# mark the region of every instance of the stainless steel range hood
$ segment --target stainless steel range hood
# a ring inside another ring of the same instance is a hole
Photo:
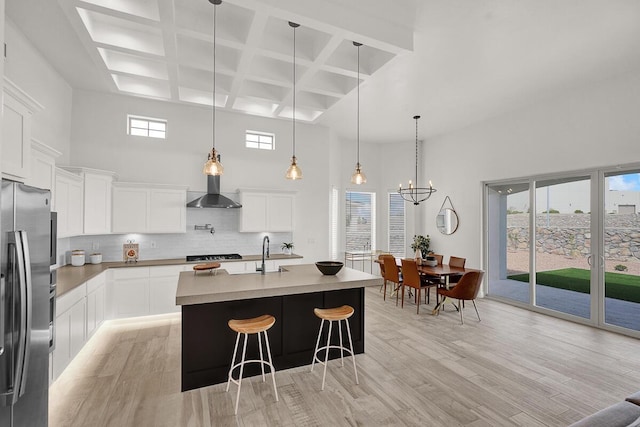
[[[187,207],[194,208],[241,208],[242,205],[220,194],[220,176],[207,175],[207,194],[187,203]]]

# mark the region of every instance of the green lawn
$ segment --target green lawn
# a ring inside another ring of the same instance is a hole
[[[563,289],[584,293],[589,293],[590,279],[590,270],[572,268],[563,269],[539,272],[536,275],[537,284]],[[633,302],[640,303],[640,276],[609,272],[605,272],[606,293],[606,297]],[[529,282],[529,273],[508,276],[509,279],[525,282]]]

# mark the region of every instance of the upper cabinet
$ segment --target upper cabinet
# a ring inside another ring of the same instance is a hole
[[[2,158],[1,163],[2,175],[7,178],[23,182],[29,178],[31,163],[31,134],[32,114],[42,110],[43,106],[5,77],[4,82],[2,140]]]
[[[80,176],[60,168],[56,168],[54,199],[54,210],[58,212],[58,238],[74,236],[83,234],[83,178]]]
[[[295,193],[289,192],[282,192],[251,190],[244,190],[240,189],[240,202],[243,206],[240,210],[240,217],[239,232],[288,232],[293,231],[293,225]]]
[[[95,235],[100,234],[107,234],[111,233],[112,196],[112,184],[115,178],[115,173],[107,171],[78,167],[64,167],[65,170],[76,174],[82,178],[83,182],[83,234]]]
[[[186,186],[113,182],[112,232],[117,233],[186,233]]]
[[[55,186],[55,159],[63,154],[38,140],[32,138],[31,143],[31,168],[29,177],[24,183],[39,188],[48,189],[52,191],[52,199]]]

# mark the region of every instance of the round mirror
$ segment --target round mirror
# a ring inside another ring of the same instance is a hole
[[[448,235],[453,234],[457,230],[459,222],[458,217],[456,211],[450,208],[441,209],[436,218],[436,224],[439,231],[443,234]]]

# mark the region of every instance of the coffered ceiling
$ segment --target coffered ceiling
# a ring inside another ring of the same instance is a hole
[[[217,7],[216,54],[216,107],[261,116],[290,118],[292,114],[293,80],[293,30],[288,24],[289,19],[302,24],[296,31],[296,119],[313,122],[357,86],[357,50],[352,41],[362,42],[360,76],[365,81],[401,52],[410,51],[412,46],[412,25],[402,26],[380,16],[362,17],[373,26],[367,28],[367,34],[357,34],[336,16],[325,13],[314,16],[282,8],[281,2],[253,0],[225,0]],[[177,102],[213,105],[213,5],[207,0],[59,0],[60,5],[110,91]],[[388,31],[371,31],[376,25],[395,26],[398,34],[389,36]],[[333,13],[345,13],[346,9],[337,2],[328,2]],[[402,1],[399,5],[412,7],[410,2]]]
[[[412,141],[415,136],[412,117],[420,113],[420,138],[426,139],[538,102],[546,102],[566,92],[592,88],[601,82],[640,72],[640,0],[321,0],[224,0],[218,8],[216,106],[228,111],[286,119],[291,116],[293,35],[288,20],[302,24],[297,33],[296,119],[328,126],[342,139],[355,140],[356,49],[351,41],[362,41],[360,138],[362,143]],[[5,0],[7,16],[73,88],[148,97],[207,108],[212,104],[213,6],[206,0]]]

